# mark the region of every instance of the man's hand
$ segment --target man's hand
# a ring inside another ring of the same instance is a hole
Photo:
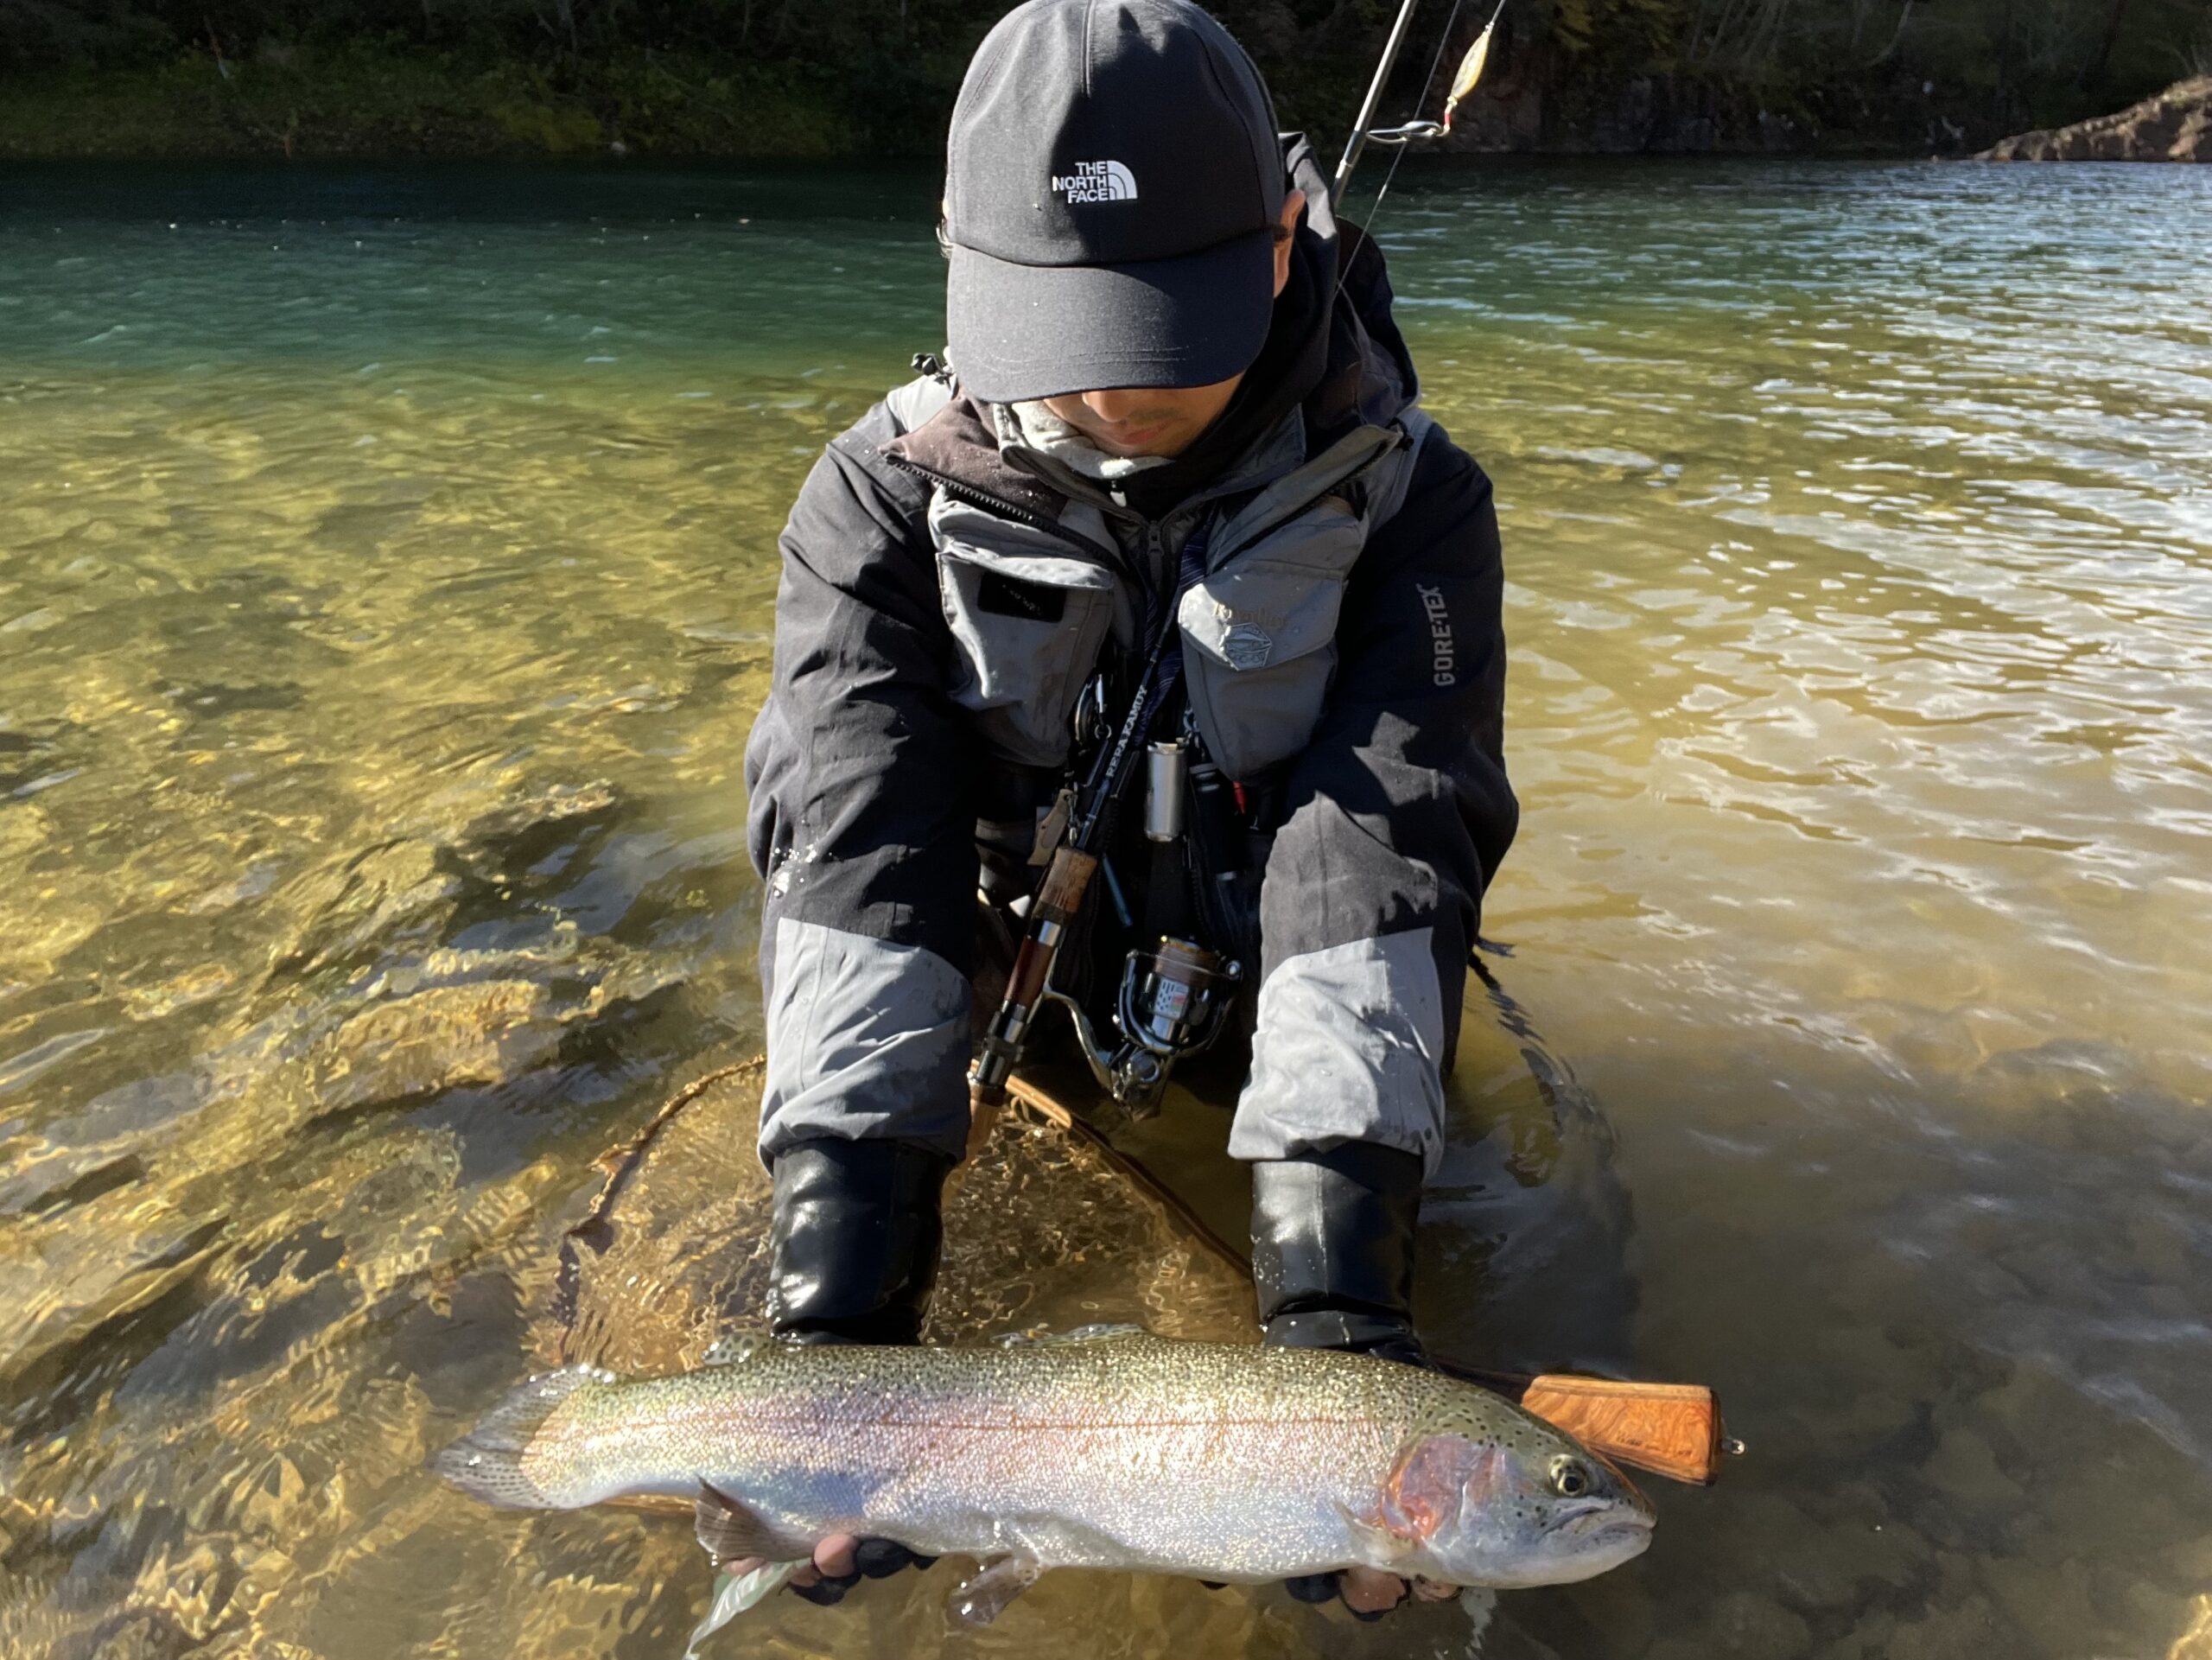
[[[794,1594],[821,1606],[836,1606],[861,1578],[884,1578],[907,1566],[926,1568],[938,1559],[918,1555],[893,1541],[880,1538],[861,1539],[849,1534],[835,1534],[817,1542],[810,1561],[796,1569],[787,1587]],[[765,1559],[754,1557],[719,1564],[722,1571],[737,1577],[765,1565]]]
[[[1338,1593],[1347,1607],[1356,1615],[1375,1619],[1395,1607],[1408,1593],[1408,1581],[1372,1568],[1355,1567],[1343,1570],[1338,1576]]]
[[[1308,1575],[1286,1581],[1292,1594],[1301,1600],[1318,1603],[1339,1596],[1354,1616],[1363,1620],[1377,1620],[1406,1600],[1409,1590],[1415,1600],[1444,1601],[1458,1595],[1458,1587],[1416,1577],[1411,1582],[1378,1569],[1362,1566],[1332,1573]]]

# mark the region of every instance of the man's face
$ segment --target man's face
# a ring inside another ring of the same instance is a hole
[[[1108,455],[1122,457],[1178,455],[1186,449],[1224,409],[1244,377],[1241,374],[1205,386],[1179,389],[1116,389],[1064,395],[1043,400],[1053,417],[1082,433],[1093,445]]]
[[[1080,432],[1102,452],[1119,457],[1175,456],[1185,450],[1223,413],[1244,377],[1242,373],[1222,381],[1193,388],[1123,388],[1065,394],[1044,400],[1046,408],[1058,420]],[[1288,282],[1292,243],[1287,235],[1275,243],[1274,291],[1279,297]],[[1281,224],[1293,232],[1306,202],[1302,193],[1293,189],[1286,197]]]

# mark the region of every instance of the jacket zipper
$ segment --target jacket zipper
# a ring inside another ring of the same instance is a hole
[[[1041,514],[900,457],[878,452],[891,465],[943,489],[946,494],[971,506],[1012,519],[1052,536],[1103,562],[1126,576],[1135,577],[1117,549],[1110,550]],[[1139,577],[1138,587],[1145,586]]]

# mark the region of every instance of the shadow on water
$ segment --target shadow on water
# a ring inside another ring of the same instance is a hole
[[[1489,1005],[1491,1027],[1470,1018],[1452,1083],[1450,1145],[1423,1199],[1422,1313],[1424,1329],[1439,1350],[1509,1371],[1581,1371],[1620,1377],[1634,1375],[1634,1323],[1638,1298],[1632,1263],[1635,1208],[1618,1162],[1616,1135],[1597,1099],[1566,1058],[1553,1051],[1485,957],[1510,960],[1511,949],[1484,942],[1470,988]]]

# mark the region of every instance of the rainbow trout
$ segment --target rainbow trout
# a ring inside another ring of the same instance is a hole
[[[739,1345],[722,1364],[643,1382],[575,1367],[525,1383],[435,1463],[454,1485],[501,1507],[561,1510],[652,1496],[694,1501],[699,1539],[718,1564],[755,1556],[781,1566],[725,1583],[701,1635],[774,1588],[822,1536],[887,1536],[925,1555],[966,1553],[989,1564],[953,1598],[955,1617],[981,1625],[1050,1567],[1150,1571],[1255,1583],[1359,1564],[1463,1587],[1522,1587],[1583,1580],[1633,1558],[1648,1545],[1654,1513],[1633,1485],[1562,1432],[1481,1388],[1391,1361],[1329,1352],[1176,1341],[1125,1327],[969,1349]]]

